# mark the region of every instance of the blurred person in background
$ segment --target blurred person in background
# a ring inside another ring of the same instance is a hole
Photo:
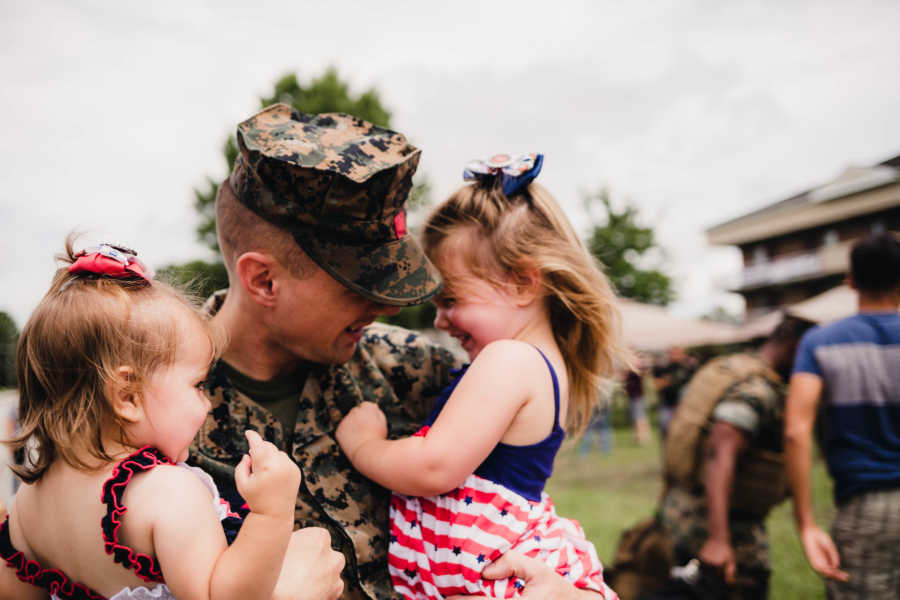
[[[609,454],[613,447],[613,435],[611,421],[611,399],[607,398],[603,398],[598,403],[593,412],[590,420],[578,444],[579,454],[586,457],[590,452],[593,446],[595,439],[599,439],[599,444],[602,454]]]
[[[665,442],[664,465],[664,489],[656,520],[640,524],[653,534],[654,542],[629,556],[620,545],[611,582],[623,599],[670,600],[685,598],[760,599],[768,598],[771,565],[765,519],[771,509],[785,498],[786,481],[782,440],[785,385],[800,337],[812,324],[804,320],[786,318],[756,352],[744,352],[716,358],[702,367],[686,386],[682,399],[672,419]],[[638,537],[625,532],[623,542]],[[642,559],[641,553],[654,557],[653,561]],[[671,579],[665,573],[671,566]]]
[[[680,400],[682,389],[692,377],[697,367],[696,360],[692,357],[681,346],[673,346],[667,351],[667,362],[654,368],[654,384],[658,397],[658,419],[661,438],[665,439],[669,423]]]
[[[785,436],[789,476],[793,492],[796,523],[809,564],[825,578],[828,598],[900,598],[900,462],[900,315],[896,312],[900,301],[900,242],[890,233],[879,233],[858,242],[851,251],[851,271],[847,283],[859,292],[857,314],[832,324],[816,328],[804,336],[797,354],[787,402]],[[822,447],[834,487],[834,499],[838,509],[830,535],[818,527],[813,511],[810,484],[812,434],[817,412],[824,417]]]
[[[650,427],[646,411],[646,404],[644,392],[644,357],[639,354],[636,360],[635,368],[626,374],[624,380],[624,389],[628,400],[629,414],[632,423],[634,440],[640,446],[646,445],[650,440]]]
[[[12,403],[9,408],[6,418],[5,427],[5,439],[12,439],[18,436],[21,432],[20,424],[18,418],[18,403]],[[25,458],[25,448],[21,448],[11,452],[10,461],[13,465],[23,465]],[[11,489],[9,490],[13,495],[18,489],[21,481],[15,476],[10,473],[11,481]]]

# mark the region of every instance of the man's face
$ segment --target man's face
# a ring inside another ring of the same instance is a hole
[[[686,353],[683,348],[676,346],[670,348],[668,353],[668,357],[670,364],[673,364],[685,362],[686,358]]]
[[[270,337],[284,350],[304,360],[322,364],[346,363],[352,356],[363,333],[363,328],[383,314],[392,315],[400,311],[400,307],[376,303],[347,288],[335,280],[317,265],[310,263],[308,272],[301,278],[295,277],[285,270],[278,281],[278,306],[269,325]]]

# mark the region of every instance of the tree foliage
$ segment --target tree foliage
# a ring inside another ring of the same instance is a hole
[[[6,312],[0,311],[0,388],[16,386],[15,360],[16,348],[19,332],[13,318]]]
[[[165,281],[174,283],[179,287],[188,291],[199,299],[203,300],[207,298],[214,292],[228,287],[228,278],[226,269],[222,262],[209,262],[201,260],[195,260],[183,264],[169,265],[158,270],[157,277]]]
[[[657,264],[655,268],[645,268],[659,252],[653,229],[640,225],[637,207],[629,204],[619,211],[613,206],[607,189],[584,195],[584,203],[589,212],[601,209],[600,223],[594,226],[588,238],[588,249],[604,265],[606,274],[620,296],[649,304],[666,305],[676,298],[672,279],[661,270]]]

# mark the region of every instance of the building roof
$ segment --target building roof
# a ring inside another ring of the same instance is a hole
[[[786,312],[790,315],[798,317],[821,324],[835,321],[856,314],[858,305],[858,292],[846,285],[841,285],[818,295],[790,306]]]
[[[622,318],[622,335],[627,345],[636,349],[648,351],[658,351],[674,346],[688,347],[711,344],[732,343],[738,336],[738,328],[730,324],[712,321],[676,316],[663,307],[641,303],[620,297],[617,304]]]
[[[871,167],[848,167],[836,178],[823,184],[707,229],[707,237],[710,243],[727,245],[744,244],[822,225],[900,205],[900,154]]]

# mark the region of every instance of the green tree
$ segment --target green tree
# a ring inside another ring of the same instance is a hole
[[[0,388],[16,386],[15,360],[16,348],[19,332],[15,323],[11,316],[7,312],[0,311]]]
[[[666,305],[675,299],[672,279],[660,269],[658,264],[653,268],[645,268],[659,250],[653,229],[639,224],[638,209],[629,203],[622,210],[616,210],[611,203],[608,190],[602,189],[596,192],[585,194],[583,198],[586,209],[592,214],[599,208],[602,212],[599,223],[594,225],[588,239],[588,247],[592,254],[598,258],[605,268],[605,272],[620,296],[641,302],[659,305]]]
[[[181,264],[168,265],[158,270],[157,277],[165,281],[171,282],[190,292],[201,300],[208,298],[214,292],[228,287],[228,281],[227,272],[222,262],[209,262],[201,260],[196,260]]]

